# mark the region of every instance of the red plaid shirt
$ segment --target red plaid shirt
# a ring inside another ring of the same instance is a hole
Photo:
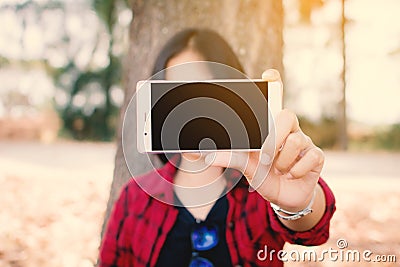
[[[179,211],[173,206],[159,200],[164,200],[169,204],[173,198],[173,191],[170,183],[162,183],[161,180],[172,182],[176,169],[172,164],[167,163],[164,167],[135,179],[140,179],[140,184],[157,196],[158,200],[150,196],[140,188],[133,178],[122,190],[119,198],[116,202],[101,244],[99,267],[155,266],[156,262],[167,235],[175,223]],[[227,217],[226,239],[233,266],[283,266],[283,262],[279,261],[275,253],[272,262],[268,257],[265,261],[257,258],[258,251],[262,250],[267,246],[269,252],[273,249],[277,252],[282,249],[285,242],[306,245],[319,245],[326,242],[329,236],[329,226],[330,220],[335,210],[335,200],[333,194],[324,181],[320,178],[319,182],[325,194],[327,207],[325,213],[319,223],[309,231],[301,232],[296,232],[284,227],[276,216],[268,202],[256,192],[249,193],[248,188],[238,184],[227,195],[229,205]]]

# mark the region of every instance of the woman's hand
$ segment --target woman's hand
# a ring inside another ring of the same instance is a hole
[[[324,155],[322,151],[314,145],[310,138],[301,131],[298,120],[295,114],[288,110],[283,110],[275,117],[275,139],[272,133],[265,141],[260,152],[218,152],[213,155],[206,156],[206,162],[214,166],[234,168],[240,170],[248,180],[251,186],[262,196],[267,200],[279,206],[285,210],[296,212],[306,208],[312,199],[324,162]],[[280,74],[275,70],[267,70],[263,75],[263,79],[269,81],[280,81]],[[321,199],[320,195],[316,200]],[[322,190],[318,190],[323,194]]]

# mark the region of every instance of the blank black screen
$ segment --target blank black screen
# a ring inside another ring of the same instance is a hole
[[[259,149],[268,134],[268,117],[267,90],[268,86],[267,82],[236,81],[238,82],[216,82],[210,83],[200,82],[178,83],[151,83],[151,93],[152,147],[153,151],[186,150],[241,149]]]

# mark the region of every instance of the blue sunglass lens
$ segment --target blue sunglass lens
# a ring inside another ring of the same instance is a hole
[[[195,259],[194,257],[190,263],[189,267],[213,267],[213,264],[211,262],[204,258],[199,257],[195,257]]]
[[[197,227],[193,230],[193,231],[191,236],[194,249],[200,251],[204,251],[212,248],[216,246],[218,242],[218,232],[215,226],[212,226],[202,225]]]

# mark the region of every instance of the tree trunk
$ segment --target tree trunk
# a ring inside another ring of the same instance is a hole
[[[345,0],[342,0],[341,3],[342,10],[341,15],[341,34],[342,56],[342,74],[341,72],[342,87],[341,98],[338,105],[339,110],[338,123],[338,137],[339,149],[346,151],[348,148],[347,120],[347,112],[346,89],[347,85],[346,78],[347,54],[346,47],[346,22],[347,22],[345,10],[345,4],[346,6]]]
[[[274,0],[195,0],[191,1],[173,0],[131,0],[133,16],[130,28],[130,47],[128,56],[125,61],[125,101],[121,111],[117,140],[118,146],[115,161],[114,177],[107,207],[102,234],[114,202],[118,196],[121,186],[126,183],[131,176],[141,174],[152,169],[142,155],[138,153],[134,144],[124,144],[124,149],[131,151],[136,163],[130,173],[124,159],[122,147],[122,122],[124,113],[135,90],[137,81],[149,78],[151,74],[152,65],[159,50],[165,42],[177,32],[187,27],[208,28],[215,30],[225,38],[238,56],[247,74],[253,78],[260,78],[263,71],[268,68],[276,68],[282,72],[282,52],[283,42],[282,38],[283,16],[282,2]],[[134,137],[136,130],[136,118],[132,118],[129,130]]]

